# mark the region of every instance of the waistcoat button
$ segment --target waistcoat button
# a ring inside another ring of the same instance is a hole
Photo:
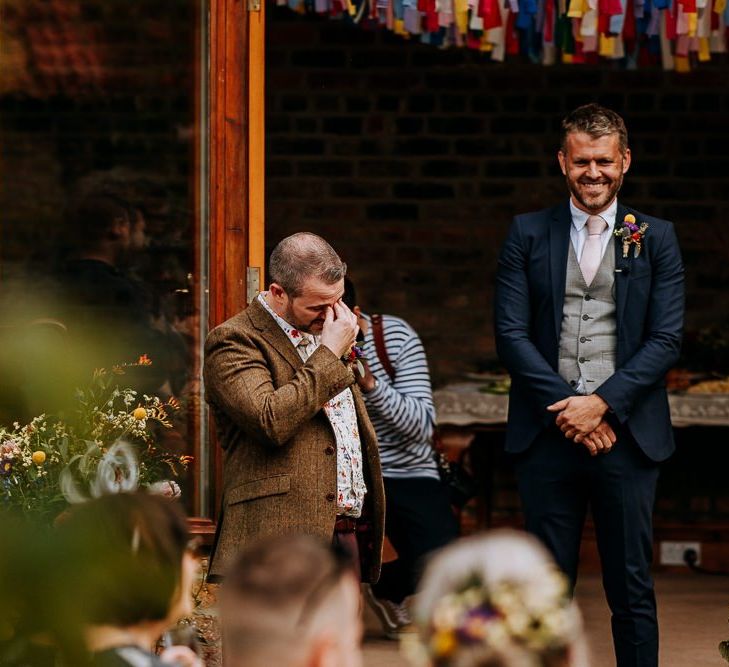
[[[324,453],[328,455],[333,455],[335,451],[333,447],[329,446],[324,449]]]
[[[580,363],[584,363],[586,362],[586,358],[582,357],[579,357],[578,362]]]
[[[587,338],[583,336],[584,337],[580,337],[580,339],[579,339],[581,343],[585,343],[587,340]]]
[[[585,313],[582,317],[583,320],[586,321],[591,318],[590,317],[590,316],[586,314]]]
[[[592,298],[590,294],[586,294],[584,298],[586,301],[590,301]]]
[[[334,501],[335,497],[335,494],[330,492],[331,493],[327,493],[326,498],[326,500],[330,502]]]

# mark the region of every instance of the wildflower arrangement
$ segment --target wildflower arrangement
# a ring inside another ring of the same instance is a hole
[[[125,451],[133,448],[136,482],[155,492],[175,496],[180,494],[179,486],[172,480],[191,463],[192,457],[175,455],[163,451],[155,445],[154,428],[170,428],[169,412],[180,408],[175,398],[165,401],[119,385],[127,367],[151,365],[151,361],[144,355],[136,363],[112,367],[111,371],[96,369],[88,386],[76,390],[74,411],[67,415],[39,415],[23,426],[17,422],[10,428],[0,426],[0,510],[14,510],[51,523],[68,505],[70,500],[64,488],[75,487],[77,497],[92,495],[99,465],[104,459],[112,477],[120,478],[123,471],[113,462],[121,441],[127,442]]]
[[[493,652],[497,654],[508,654],[513,647],[518,647],[535,656],[542,656],[563,650],[580,627],[579,616],[570,598],[566,578],[557,569],[551,569],[537,582],[503,580],[489,590],[478,575],[471,575],[457,592],[444,596],[437,604],[429,621],[428,643],[421,647],[419,662],[423,664],[448,665],[460,651]]]

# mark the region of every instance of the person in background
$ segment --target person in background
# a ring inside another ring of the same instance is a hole
[[[263,538],[248,544],[231,565],[220,592],[220,616],[224,667],[362,667],[361,647],[362,629],[359,587],[349,555],[321,540],[308,535],[290,535]]]
[[[110,368],[114,365],[131,364],[144,355],[153,360],[153,365],[140,369],[130,369],[130,380],[140,392],[170,395],[169,372],[170,341],[155,325],[152,315],[151,295],[147,286],[132,277],[128,267],[146,248],[145,219],[140,209],[111,190],[101,188],[90,191],[80,190],[69,209],[67,243],[66,255],[55,275],[55,302],[53,315],[67,328],[71,346],[84,351],[83,364],[79,364],[79,375],[81,379],[96,368]]]
[[[383,564],[380,582],[365,589],[365,597],[378,617],[386,634],[393,638],[410,626],[410,617],[405,599],[414,593],[423,563],[428,554],[452,541],[458,534],[458,527],[445,486],[441,482],[435,461],[432,441],[435,415],[427,358],[419,336],[407,322],[391,315],[369,315],[361,310],[352,281],[345,279],[344,301],[357,316],[362,338],[364,374],[357,373],[356,377],[378,440],[386,500],[386,535],[397,553],[397,559]]]
[[[157,641],[182,618],[193,612],[192,587],[198,575],[199,561],[191,550],[186,519],[177,501],[157,495],[138,492],[105,495],[74,507],[58,523],[58,585],[51,598],[57,606],[55,633],[66,655],[73,655],[68,664],[88,664],[92,667],[163,667],[171,664],[180,667],[202,667],[202,663],[190,648],[179,646],[169,647],[159,657],[153,652]]]
[[[575,602],[571,599],[569,583],[544,547],[534,538],[525,533],[505,529],[464,539],[447,547],[434,557],[425,571],[416,601],[414,614],[419,638],[407,644],[406,649],[415,665],[429,665],[440,667],[588,667],[588,654],[581,616]]]

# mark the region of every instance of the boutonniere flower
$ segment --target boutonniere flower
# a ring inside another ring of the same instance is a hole
[[[342,360],[349,365],[356,367],[361,377],[365,377],[365,370],[361,360],[364,356],[364,350],[355,344],[350,350],[349,354],[342,358]]]
[[[640,254],[642,247],[643,238],[649,226],[645,221],[638,226],[635,216],[629,213],[625,217],[622,226],[615,229],[614,236],[622,238],[623,248],[623,257],[627,259],[630,249],[630,245],[634,246],[634,257],[637,258]]]

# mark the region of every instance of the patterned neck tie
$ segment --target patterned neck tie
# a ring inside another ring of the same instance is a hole
[[[589,286],[592,282],[597,272],[602,259],[602,252],[601,233],[606,229],[607,225],[606,221],[600,216],[589,216],[586,225],[588,232],[588,237],[583,247],[582,254],[579,264],[585,283]]]
[[[297,345],[297,351],[304,362],[306,361],[311,354],[315,351],[316,347],[315,341],[313,337],[307,334],[302,333],[299,341]]]

